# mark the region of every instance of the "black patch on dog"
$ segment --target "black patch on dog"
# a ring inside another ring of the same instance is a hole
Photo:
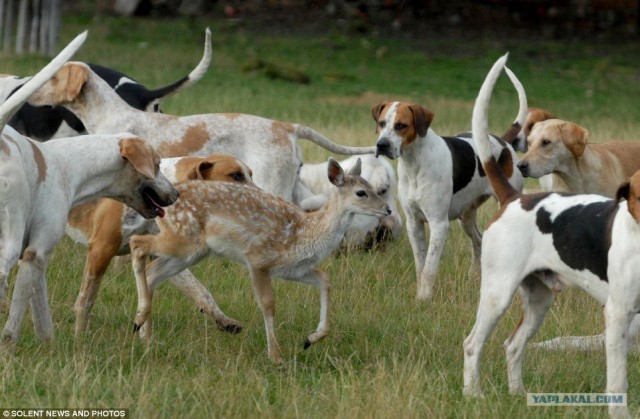
[[[561,259],[566,265],[576,270],[588,270],[604,281],[607,281],[608,252],[611,245],[611,226],[618,207],[615,201],[594,202],[586,205],[578,205],[568,208],[561,213],[552,221],[549,212],[543,208],[539,208],[536,213],[536,223],[541,232],[547,234],[552,234],[553,244]]]
[[[35,106],[25,103],[16,113],[11,119],[8,124],[17,131],[28,137],[38,139],[48,139],[52,137],[60,127],[64,120],[70,127],[79,133],[86,133],[85,127],[75,114],[65,108],[58,106],[53,107],[49,106]]]
[[[454,194],[468,185],[471,181],[477,170],[481,165],[471,145],[465,141],[455,137],[442,137],[451,152],[452,164],[453,190]]]
[[[16,113],[8,124],[22,134],[41,141],[45,141],[49,139],[56,133],[63,121],[80,134],[86,133],[86,129],[77,116],[67,109],[60,106],[35,106],[25,103]],[[136,82],[130,77],[118,71],[94,64],[88,64],[91,69],[100,77],[105,80],[115,90],[117,94],[131,106],[140,110],[145,110],[152,101],[165,97],[188,81],[187,76],[167,86],[154,90],[150,90]],[[125,83],[115,88],[123,77],[134,81],[131,83]]]

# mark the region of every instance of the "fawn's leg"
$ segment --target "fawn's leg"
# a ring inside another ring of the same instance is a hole
[[[250,272],[252,281],[252,285],[255,296],[263,315],[267,339],[268,355],[271,361],[276,364],[283,363],[279,346],[275,336],[274,327],[275,303],[275,298],[271,282],[271,278],[268,272],[264,270],[250,268]]]

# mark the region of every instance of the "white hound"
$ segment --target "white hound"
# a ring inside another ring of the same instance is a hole
[[[96,135],[91,138],[77,137],[38,143],[25,137],[6,125],[7,121],[25,101],[29,95],[47,81],[82,44],[86,38],[86,32],[77,37],[52,61],[0,107],[0,125],[3,129],[0,139],[0,242],[0,301],[4,301],[7,290],[7,276],[14,265],[20,261],[7,322],[2,332],[2,343],[11,344],[17,341],[26,310],[26,304],[32,296],[31,305],[37,337],[47,341],[53,337],[53,326],[47,298],[45,274],[50,254],[63,234],[69,211],[73,206],[105,195],[122,201],[148,218],[164,215],[162,207],[174,203],[178,193],[159,171],[160,159],[153,149],[142,140],[131,134]]]

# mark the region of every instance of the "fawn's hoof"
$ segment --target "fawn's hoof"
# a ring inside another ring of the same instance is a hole
[[[133,332],[136,333],[141,329],[142,325],[140,325],[134,322],[133,327]]]
[[[307,338],[304,343],[303,348],[304,349],[306,350],[307,349],[311,346],[312,342]]]
[[[243,329],[243,325],[239,323],[225,323],[218,321],[216,321],[216,323],[218,330],[232,334],[236,334],[240,333]]]

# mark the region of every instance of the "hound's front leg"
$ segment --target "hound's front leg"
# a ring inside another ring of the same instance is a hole
[[[407,220],[406,225],[409,239],[413,254],[416,274],[418,292],[421,288],[421,276],[424,269],[427,252],[426,236],[424,223],[413,216],[405,209],[405,214],[407,214]],[[417,298],[421,298],[419,292]]]
[[[46,266],[46,259],[38,255],[36,251],[28,247],[23,254],[16,277],[8,318],[2,333],[2,344],[10,346],[17,342],[20,333],[20,329],[25,317],[27,304],[32,296],[35,284],[39,279],[44,277],[44,273]],[[44,299],[38,302],[47,306],[39,313],[50,312],[47,299],[45,294]]]
[[[635,313],[626,307],[633,307],[634,301],[623,301],[624,297],[613,300],[611,293],[605,307],[605,312],[606,328],[605,333],[607,380],[606,393],[626,393],[628,388],[627,373],[627,367],[628,331],[630,323]],[[627,406],[613,405],[609,405],[609,413],[611,417],[620,418],[625,418],[629,416]],[[631,305],[624,304],[629,302]]]
[[[429,244],[424,268],[420,276],[420,281],[418,291],[418,299],[424,300],[428,300],[432,299],[433,289],[437,275],[439,262],[443,251],[449,228],[449,222],[446,218],[445,220],[437,220],[433,222],[429,222],[430,233]]]
[[[53,340],[53,325],[51,309],[48,303],[48,297],[45,273],[44,270],[40,272],[41,276],[35,280],[33,287],[33,294],[30,300],[31,314],[35,332],[37,338],[42,341],[47,342]]]

